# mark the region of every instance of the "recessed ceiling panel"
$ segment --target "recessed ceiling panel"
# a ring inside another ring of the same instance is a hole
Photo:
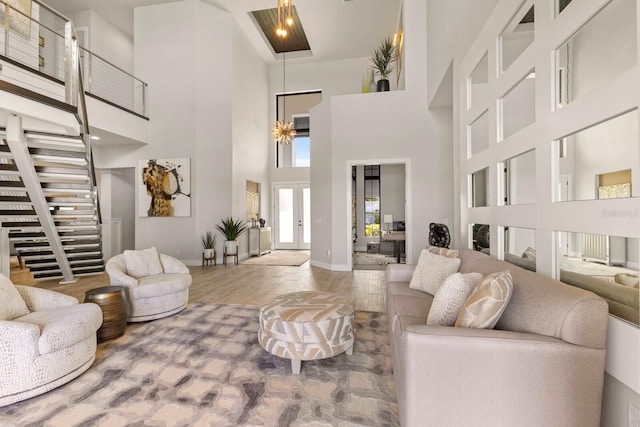
[[[300,22],[295,5],[292,5],[292,12],[294,23],[287,27],[287,36],[283,38],[276,35],[277,19],[277,8],[268,9],[250,12],[253,16],[255,21],[266,37],[275,53],[292,52],[310,50],[309,44],[301,22]]]

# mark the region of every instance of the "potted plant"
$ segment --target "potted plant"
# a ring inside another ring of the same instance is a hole
[[[233,217],[228,217],[225,219],[221,220],[221,224],[216,225],[216,229],[224,235],[226,240],[224,244],[227,254],[236,254],[237,248],[237,238],[248,228],[245,222],[240,219],[235,220]]]
[[[214,257],[216,241],[216,235],[211,232],[212,231],[208,231],[201,237],[202,241],[202,245],[204,250],[204,259],[210,259]]]
[[[377,90],[378,92],[390,90],[389,82],[388,78],[393,70],[393,62],[397,57],[397,51],[392,41],[391,37],[386,37],[381,43],[373,52],[371,57],[372,67],[376,74],[380,76],[380,80],[377,83]]]

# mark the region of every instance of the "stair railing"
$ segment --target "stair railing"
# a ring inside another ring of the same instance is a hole
[[[102,223],[99,201],[97,182],[93,160],[91,135],[87,110],[86,100],[82,72],[82,68],[78,56],[79,48],[76,33],[72,22],[68,20],[65,24],[65,62],[66,66],[65,71],[66,78],[65,85],[65,99],[68,104],[78,107],[79,118],[83,127],[83,139],[85,146],[87,166],[89,170],[89,174],[91,181],[92,193],[92,197],[96,205],[97,219],[99,227]]]

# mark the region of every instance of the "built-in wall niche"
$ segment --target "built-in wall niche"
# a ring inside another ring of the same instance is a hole
[[[504,260],[513,264],[534,272],[536,271],[536,258],[535,231],[534,229],[504,226]]]
[[[638,266],[640,259],[638,238],[633,238],[585,233],[579,233],[559,231],[557,235],[557,266],[556,277],[565,283],[592,291],[607,300],[611,314],[635,325],[639,325],[639,299],[640,295]]]
[[[485,54],[468,78],[468,91],[467,108],[469,109],[473,106],[478,105],[482,105],[484,100],[485,100],[488,92],[488,56],[485,52]]]
[[[485,111],[473,122],[468,126],[468,156],[469,158],[481,152],[489,147],[489,128],[488,111]]]
[[[469,182],[470,188],[470,193],[469,207],[484,207],[489,206],[489,168],[485,168],[471,174]]]
[[[246,182],[246,222],[254,226],[255,226],[260,217],[260,187],[259,183],[248,180]]]
[[[530,204],[536,202],[536,173],[535,150],[531,150],[506,160],[502,164],[502,169],[504,176],[504,185],[502,186],[504,191],[502,199],[505,205]]]
[[[474,223],[469,225],[469,236],[471,236],[470,247],[474,250],[482,252],[490,255],[490,226],[487,224],[478,224]]]
[[[501,122],[501,136],[500,141],[510,136],[529,125],[535,121],[535,70],[532,70],[508,92],[500,99],[499,103]]]
[[[598,199],[606,199],[631,197],[631,169],[601,174],[597,176],[598,194]]]
[[[555,142],[559,158],[558,167],[558,193],[554,199],[558,201],[591,200],[607,198],[633,197],[632,177],[639,172],[638,119],[638,112],[635,110],[588,128]]]
[[[635,0],[612,0],[584,25],[556,50],[556,107],[560,108],[588,93],[602,84],[630,69],[637,63],[637,47],[636,4]]]
[[[512,63],[518,58],[535,39],[534,7],[533,0],[525,0],[512,19],[500,35],[500,71],[506,71]]]

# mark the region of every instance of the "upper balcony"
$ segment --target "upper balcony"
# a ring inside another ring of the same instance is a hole
[[[0,22],[5,24],[0,26],[0,79],[65,103],[65,83],[68,78],[65,74],[65,23],[70,20],[43,3],[33,0],[30,9],[17,5],[11,6],[4,0],[0,0]],[[84,86],[87,97],[87,107],[91,120],[92,134],[107,135],[105,143],[148,143],[148,118],[146,108],[147,84],[134,76],[81,46],[83,37],[79,34],[80,47],[78,60],[81,65]]]

